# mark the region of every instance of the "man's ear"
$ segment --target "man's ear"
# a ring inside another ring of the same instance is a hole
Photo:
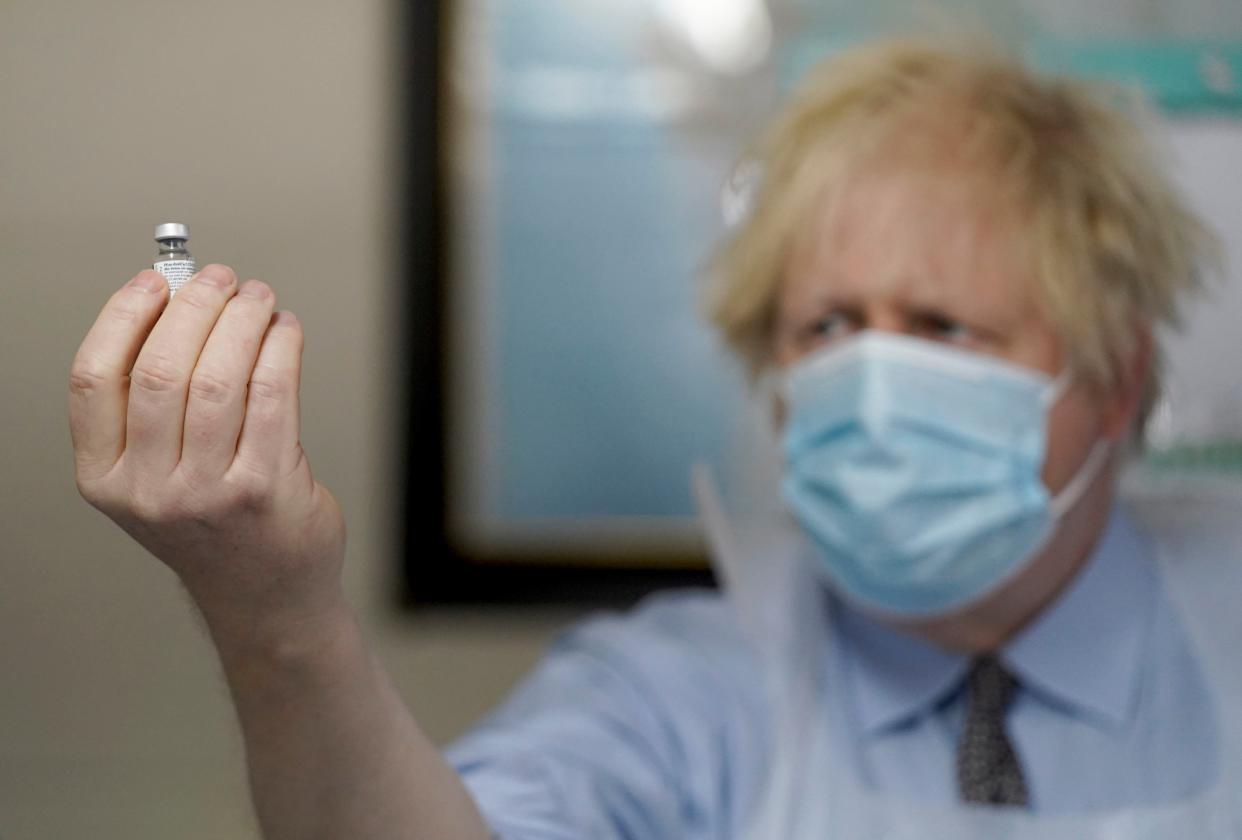
[[[1108,399],[1108,408],[1105,420],[1105,434],[1111,441],[1122,441],[1133,427],[1137,417],[1143,408],[1152,379],[1151,375],[1154,363],[1154,337],[1149,323],[1143,321],[1136,325],[1136,340],[1128,358],[1124,359],[1119,371],[1119,379]]]

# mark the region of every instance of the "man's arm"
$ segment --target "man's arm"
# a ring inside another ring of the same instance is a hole
[[[343,603],[329,614],[261,641],[207,620],[223,664],[244,735],[252,793],[265,836],[275,838],[484,838],[488,835],[468,793],[409,714]]]
[[[70,374],[69,412],[78,488],[83,495],[178,575],[205,618],[220,656],[244,734],[253,795],[263,831],[268,838],[421,838],[478,840],[488,833],[466,790],[413,721],[367,646],[343,598],[340,581],[346,535],[340,509],[327,489],[314,480],[299,441],[298,394],[303,337],[291,313],[274,313],[275,297],[267,286],[252,280],[240,287],[231,269],[209,265],[169,303],[166,283],[156,272],[144,271],[108,301],[79,349]]]

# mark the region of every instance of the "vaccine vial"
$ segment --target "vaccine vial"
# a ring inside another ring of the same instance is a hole
[[[180,223],[165,223],[156,226],[154,237],[158,245],[158,252],[152,267],[166,278],[171,294],[175,294],[196,272],[195,261],[186,246],[189,236],[188,226]]]

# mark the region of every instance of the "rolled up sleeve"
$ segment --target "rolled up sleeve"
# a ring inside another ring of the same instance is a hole
[[[654,596],[628,615],[593,618],[563,635],[515,693],[484,723],[448,750],[448,757],[469,788],[495,835],[506,840],[564,840],[628,838],[683,840],[731,837],[747,809],[765,759],[765,725],[756,661],[738,633],[727,606],[715,595],[677,593]]]

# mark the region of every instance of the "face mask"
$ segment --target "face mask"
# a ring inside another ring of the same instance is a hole
[[[924,340],[869,330],[843,344],[819,352],[798,363],[784,378],[786,417],[782,493],[788,507],[815,544],[828,577],[841,594],[865,608],[903,618],[943,615],[981,600],[1021,570],[1050,539],[1060,518],[1076,503],[1103,465],[1109,446],[1101,440],[1066,487],[1052,499],[1040,478],[1045,452],[1047,413],[1068,385],[1068,376],[1051,377],[1010,363]]]

